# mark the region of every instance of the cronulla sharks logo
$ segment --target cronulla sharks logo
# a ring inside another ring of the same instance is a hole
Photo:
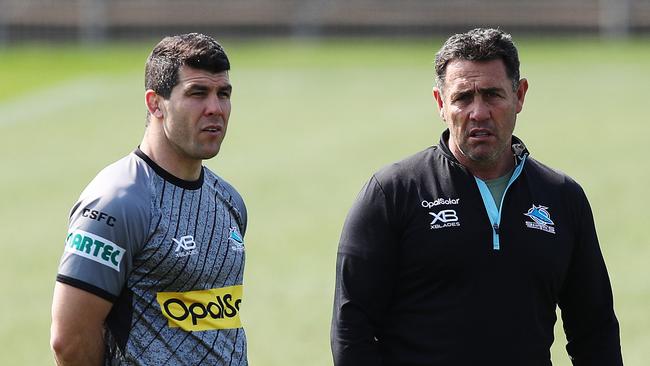
[[[235,251],[242,251],[244,250],[244,246],[243,239],[237,228],[238,227],[231,227],[230,230],[228,239],[231,245],[231,249]]]
[[[534,205],[524,214],[534,221],[525,221],[526,226],[530,228],[537,229],[550,233],[555,234],[554,222],[551,219],[551,217],[547,207],[542,205]]]

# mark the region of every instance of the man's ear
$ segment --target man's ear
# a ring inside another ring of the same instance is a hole
[[[523,108],[526,93],[529,87],[528,80],[524,78],[522,78],[519,83],[519,85],[518,89],[516,93],[517,98],[516,113],[520,113]]]
[[[439,110],[440,117],[444,120],[443,99],[442,93],[438,87],[434,87],[433,90],[433,96],[438,106]]]
[[[163,118],[163,113],[161,109],[160,103],[162,98],[154,91],[149,88],[145,93],[145,103],[148,110],[151,115],[158,119]]]

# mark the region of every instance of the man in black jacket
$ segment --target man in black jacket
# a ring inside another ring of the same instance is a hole
[[[448,129],[442,134],[439,144],[385,168],[374,175],[361,191],[345,222],[338,251],[335,296],[331,338],[334,361],[336,366],[409,365],[471,366],[478,365],[549,366],[556,305],[560,307],[568,341],[567,350],[575,366],[622,366],[618,322],[614,313],[611,286],[596,235],[592,213],[585,194],[577,182],[531,158],[522,141],[512,135],[517,115],[522,109],[529,82],[520,78],[518,54],[509,34],[493,29],[477,29],[450,37],[436,55],[437,86],[433,93]]]

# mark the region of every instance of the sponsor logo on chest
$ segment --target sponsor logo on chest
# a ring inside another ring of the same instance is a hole
[[[231,245],[230,247],[232,250],[240,252],[244,250],[244,245],[243,238],[236,227],[231,227],[229,230],[229,236],[228,241],[229,241]]]
[[[551,219],[551,215],[550,214],[547,206],[533,204],[532,206],[524,215],[533,220],[531,221],[525,221],[525,223],[528,228],[540,230],[553,234],[555,234],[555,230],[554,223]]]
[[[421,207],[429,209],[428,213],[431,217],[432,221],[429,223],[431,231],[432,230],[454,227],[458,227],[461,225],[457,211],[452,207],[460,202],[459,198],[438,198],[433,201],[422,200]],[[437,206],[453,206],[449,208]]]
[[[195,255],[199,253],[199,249],[194,237],[191,235],[185,235],[177,239],[172,237],[172,242],[175,247],[175,256],[179,258]],[[243,238],[236,226],[229,228],[229,230],[227,241],[231,250],[238,252],[244,251],[244,243]]]
[[[157,292],[156,298],[163,315],[168,321],[168,326],[172,328],[180,328],[186,331],[201,331],[219,329],[227,329],[242,328],[239,313],[243,290],[243,285],[234,286],[212,289],[183,292]]]
[[[172,238],[172,242],[176,244],[175,252],[175,256],[180,258],[192,255],[198,254],[197,246],[193,236],[189,235],[185,235],[178,239]]]

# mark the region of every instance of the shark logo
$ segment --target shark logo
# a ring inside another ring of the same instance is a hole
[[[550,215],[548,211],[548,207],[540,205],[540,206],[533,205],[528,211],[525,215],[529,217],[539,224],[548,225],[554,225],[553,221],[550,219]]]
[[[231,249],[235,250],[236,251],[242,251],[244,250],[244,246],[243,239],[241,235],[236,227],[232,227],[230,228],[229,237],[228,239],[231,243]]]
[[[551,219],[550,214],[547,207],[542,205],[534,205],[523,215],[527,216],[533,220],[533,222],[527,221],[525,222],[527,227],[536,229],[544,231],[550,233],[555,234],[554,222]]]

